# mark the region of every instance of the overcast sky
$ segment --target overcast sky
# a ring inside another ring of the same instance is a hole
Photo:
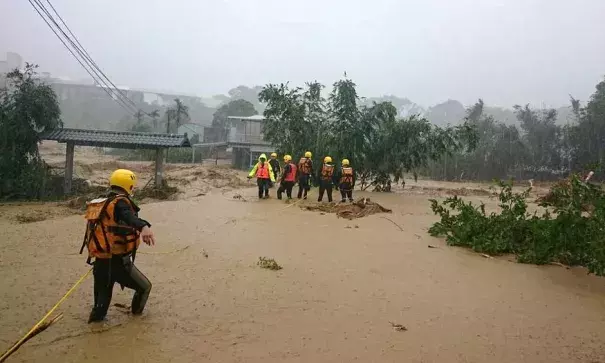
[[[556,106],[567,104],[569,93],[585,101],[605,74],[605,0],[312,0],[50,0],[100,67],[119,85],[209,95],[226,92],[234,86],[286,82],[297,84],[316,79],[329,85],[346,72],[357,84],[361,96],[397,95],[427,106],[449,99],[456,99],[468,105],[481,96],[487,104],[505,106],[526,102]],[[78,79],[87,76],[26,0],[0,0],[0,60],[5,51],[13,51],[55,75]]]

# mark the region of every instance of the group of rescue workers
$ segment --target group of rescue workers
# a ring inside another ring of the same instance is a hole
[[[150,223],[138,217],[139,208],[132,199],[137,181],[136,175],[131,170],[117,169],[109,178],[110,189],[106,195],[88,202],[85,216],[87,223],[84,239],[80,253],[87,247],[88,253],[88,263],[93,265],[94,287],[94,303],[88,322],[104,321],[111,303],[113,288],[116,283],[124,287],[134,290],[131,307],[132,314],[137,315],[143,313],[152,285],[147,278],[134,264],[136,253],[141,241],[151,246],[155,245],[155,240]],[[329,155],[324,158],[322,167],[314,174],[314,170],[311,152],[307,151],[297,164],[293,163],[291,155],[285,155],[283,169],[277,159],[277,153],[271,153],[271,159],[267,160],[266,155],[262,154],[250,173],[249,178],[257,177],[259,199],[268,198],[270,189],[279,178],[280,182],[276,198],[281,199],[285,191],[288,200],[292,199],[292,188],[299,182],[298,198],[306,199],[312,184],[316,183],[319,187],[318,201],[321,202],[326,192],[328,201],[332,202],[332,193],[334,185],[341,192],[341,202],[353,201],[352,194],[355,182],[354,172],[347,159],[342,159],[341,166],[337,171]]]
[[[329,202],[333,202],[333,187],[340,191],[341,197],[341,202],[353,201],[353,191],[355,183],[355,175],[348,159],[343,159],[340,168],[336,169],[330,156],[325,156],[321,168],[314,170],[311,151],[307,151],[297,164],[293,163],[291,155],[284,155],[283,159],[284,163],[283,172],[275,152],[271,154],[271,159],[267,160],[265,153],[260,155],[258,161],[253,167],[248,176],[249,179],[256,177],[258,188],[258,198],[263,199],[269,198],[269,189],[279,180],[280,184],[277,190],[277,197],[280,201],[285,191],[288,200],[292,199],[292,190],[297,182],[299,186],[297,199],[306,199],[312,185],[317,185],[319,189],[318,202],[322,201],[325,193]]]

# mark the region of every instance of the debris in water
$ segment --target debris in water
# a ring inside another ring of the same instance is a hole
[[[208,253],[204,250],[206,249],[202,249],[202,253],[205,258],[208,258]]]
[[[389,221],[393,224],[399,228],[399,230],[403,232],[404,230],[401,226],[389,218],[382,216],[380,217],[383,219],[385,219]]]
[[[561,263],[557,262],[550,262],[549,264],[556,266],[563,267],[567,269],[570,269],[570,267]]]
[[[240,194],[236,194],[231,197],[235,200],[239,200],[244,202],[248,201]]]
[[[493,257],[487,254],[483,253],[480,254],[480,255],[485,258],[492,259]]]
[[[28,223],[32,223],[41,221],[45,220],[49,217],[48,213],[44,213],[43,211],[33,211],[29,213],[25,212],[17,214],[15,218],[19,223],[23,224]]]
[[[323,204],[321,203],[301,206],[301,208],[311,211],[318,211],[322,213],[335,213],[339,217],[351,220],[355,218],[361,218],[372,214],[381,213],[391,213],[392,210],[385,208],[377,203],[373,202],[368,198],[363,198],[350,204],[339,204],[331,203]]]
[[[394,322],[389,322],[393,328],[397,331],[407,331],[408,329],[404,326],[400,324],[392,323]]]
[[[432,245],[428,245],[428,248],[439,248],[436,246]]]
[[[130,306],[124,305],[126,304],[118,303],[114,303],[114,306],[118,308],[125,309],[130,309]]]
[[[259,261],[257,262],[257,266],[258,265],[262,268],[273,270],[281,270],[283,267],[278,264],[273,258],[261,257],[259,257]]]

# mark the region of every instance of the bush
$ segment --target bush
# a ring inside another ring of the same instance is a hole
[[[478,207],[455,196],[440,203],[431,199],[431,209],[442,219],[429,229],[431,236],[445,236],[447,243],[451,245],[469,247],[476,251],[494,255],[510,253],[515,254],[519,262],[525,263],[546,264],[552,262],[584,266],[597,275],[605,275],[605,236],[602,229],[605,224],[605,193],[598,187],[585,183],[578,176],[573,175],[564,183],[559,183],[552,188],[549,199],[540,201],[540,206],[546,208],[541,215],[537,212],[532,214],[528,213],[526,200],[529,194],[530,189],[520,193],[512,193],[512,183],[500,182],[499,205],[501,211],[487,214],[483,202]]]

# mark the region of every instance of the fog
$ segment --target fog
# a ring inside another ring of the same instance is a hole
[[[575,2],[560,0],[427,0],[420,1],[298,0],[147,1],[91,0],[85,1],[53,0],[53,4],[94,59],[116,84],[139,88],[182,92],[203,95],[224,93],[238,85],[261,85],[271,82],[290,82],[298,85],[313,79],[329,85],[345,73],[358,84],[360,94],[366,96],[393,94],[427,106],[452,98],[469,105],[480,97],[490,104],[509,107],[517,103],[553,106],[568,104],[569,94],[585,100],[605,73],[605,0],[583,0]],[[73,79],[89,77],[67,51],[27,1],[3,0],[0,4],[0,59],[6,50],[17,52],[27,61],[39,64],[42,70]]]

